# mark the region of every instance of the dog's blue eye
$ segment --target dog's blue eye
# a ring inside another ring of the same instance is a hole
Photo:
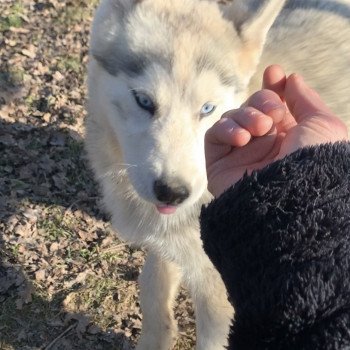
[[[214,104],[210,103],[207,103],[203,105],[200,112],[201,116],[207,116],[211,114],[215,111],[216,107]]]
[[[133,90],[134,91],[132,91],[137,104],[138,104],[139,107],[147,111],[153,115],[154,115],[155,111],[156,108],[154,103],[150,97],[144,93]]]

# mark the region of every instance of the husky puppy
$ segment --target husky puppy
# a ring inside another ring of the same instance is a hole
[[[350,116],[350,30],[348,1],[312,0],[289,1],[277,0],[234,0],[228,5],[220,7],[215,1],[185,0],[102,0],[95,16],[91,34],[91,51],[88,76],[89,94],[86,144],[90,160],[97,178],[102,185],[105,207],[111,214],[113,226],[122,238],[145,248],[149,252],[140,280],[140,297],[143,316],[142,334],[137,348],[153,350],[172,349],[176,335],[176,327],[172,313],[173,303],[179,283],[183,282],[189,289],[195,305],[198,350],[213,350],[224,349],[233,313],[222,280],[203,250],[199,232],[198,216],[201,206],[212,199],[207,190],[204,151],[204,136],[206,131],[227,110],[238,107],[251,92],[260,88],[262,72],[268,64],[279,63],[288,70],[302,73],[313,87],[317,89],[337,114],[345,118]]]

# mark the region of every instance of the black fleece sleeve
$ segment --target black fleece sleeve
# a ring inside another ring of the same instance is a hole
[[[222,276],[227,288],[230,299],[235,309],[235,317],[230,336],[230,349],[239,350],[270,349],[296,350],[307,349],[350,349],[350,143],[336,143],[302,149],[243,179],[201,211],[201,232],[205,250]]]

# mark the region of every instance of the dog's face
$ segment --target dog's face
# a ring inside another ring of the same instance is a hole
[[[204,135],[208,128],[228,110],[240,106],[245,96],[245,89],[254,70],[254,64],[241,63],[242,44],[233,25],[224,19],[216,4],[204,1],[184,0],[133,0],[105,0],[101,5],[95,17],[91,42],[91,51],[101,70],[98,89],[94,93],[99,95],[98,100],[103,104],[110,130],[114,133],[121,147],[124,163],[128,165],[128,177],[139,196],[155,205],[161,213],[172,213],[177,206],[194,204],[205,191],[206,181],[204,150]],[[246,61],[252,59],[246,55]]]

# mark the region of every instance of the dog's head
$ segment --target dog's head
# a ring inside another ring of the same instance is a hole
[[[266,34],[282,6],[282,0],[269,0],[260,10],[259,16],[250,15],[249,6],[243,6],[244,1],[234,1],[224,14],[216,2],[193,0],[103,0],[95,16],[91,37],[92,66],[98,71],[90,81],[90,93],[95,95],[94,102],[99,101],[100,111],[106,113],[109,131],[114,133],[122,150],[123,161],[129,165],[128,175],[133,186],[140,197],[156,205],[161,213],[172,212],[176,206],[193,204],[202,195],[206,187],[204,148],[204,133],[227,110],[238,107],[245,97],[247,85],[257,66]]]

